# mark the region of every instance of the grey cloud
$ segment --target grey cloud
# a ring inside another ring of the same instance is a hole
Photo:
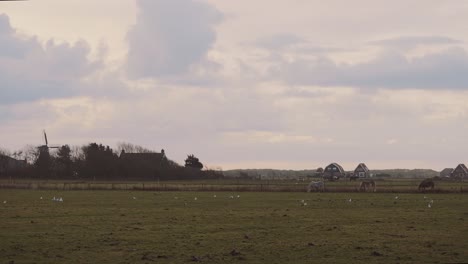
[[[36,50],[40,49],[39,43],[33,38],[27,39],[21,39],[21,40],[16,37],[16,31],[11,27],[8,16],[4,14],[0,14],[0,42],[1,46],[0,51],[0,57],[17,58],[23,58],[29,50]]]
[[[323,56],[319,56],[312,60],[298,60],[291,62],[282,62],[271,68],[271,76],[280,78],[288,83],[295,84],[329,86],[348,86],[364,88],[423,89],[442,89],[461,90],[468,89],[468,54],[463,48],[451,48],[439,53],[431,53],[421,57],[407,59],[402,53],[389,52],[385,53],[374,59],[365,63],[347,64],[337,64],[327,57]]]
[[[369,44],[374,45],[381,46],[394,47],[398,47],[406,49],[408,48],[412,48],[419,45],[439,45],[458,44],[462,43],[462,41],[447,37],[443,36],[405,36],[401,37],[379,40],[369,42]]]
[[[261,38],[254,42],[253,45],[269,50],[274,51],[282,51],[283,49],[287,49],[292,50],[298,52],[312,54],[320,54],[333,52],[337,52],[350,51],[350,49],[346,48],[327,46],[319,46],[298,35],[286,33],[283,33]]]
[[[296,35],[287,33],[282,33],[284,34],[279,34],[259,39],[255,44],[259,45],[262,47],[270,49],[279,49],[287,47],[292,45],[306,42],[306,40]]]
[[[178,0],[165,1],[161,0],[139,0],[137,3],[139,10],[136,23],[130,30],[127,35],[129,46],[127,61],[128,73],[131,78],[144,78],[169,76],[187,73],[192,65],[202,61],[209,50],[215,42],[216,35],[213,27],[222,20],[222,14],[210,5],[198,1]]]
[[[36,100],[42,98],[58,98],[75,94],[80,90],[80,79],[90,74],[100,67],[100,62],[90,62],[87,58],[90,52],[90,47],[83,41],[77,42],[72,45],[66,43],[60,44],[56,44],[53,40],[49,40],[43,47],[35,37],[30,37],[18,36],[14,28],[12,28],[6,15],[0,15],[0,104],[8,104],[26,101]]]

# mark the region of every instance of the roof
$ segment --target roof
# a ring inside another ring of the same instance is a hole
[[[121,159],[128,160],[160,160],[164,158],[166,156],[162,153],[128,153],[122,152],[120,156]]]
[[[18,160],[13,158],[6,155],[0,154],[0,170],[11,169],[16,169],[23,168],[27,166],[27,164],[26,160]]]
[[[462,172],[465,172],[463,173],[468,174],[468,169],[464,164],[460,164],[454,169],[457,170],[462,170]]]
[[[327,172],[327,168],[331,166],[333,166],[337,167],[340,173],[345,173],[344,169],[337,163],[333,163],[329,164],[325,169],[325,172]]]
[[[134,169],[155,168],[159,168],[163,162],[166,158],[165,154],[163,153],[128,153],[122,152],[120,156],[120,160],[121,160],[123,166],[127,167],[131,167]]]
[[[360,168],[361,168],[365,171],[363,172],[369,172],[369,170],[367,166],[363,163],[361,163],[356,167],[355,171],[359,169]]]
[[[447,168],[443,169],[440,173],[440,175],[441,177],[450,176],[452,172],[454,169],[452,168]]]

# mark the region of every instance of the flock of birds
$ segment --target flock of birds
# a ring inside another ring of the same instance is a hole
[[[227,197],[230,199],[239,198],[242,196],[238,195],[231,195]],[[186,200],[184,200],[184,206],[187,206],[188,205]],[[194,197],[193,200],[196,201],[198,200],[198,197]],[[215,194],[214,193],[213,198],[217,198],[217,195]],[[173,198],[176,199],[176,200],[180,198],[176,196],[176,197]],[[134,198],[135,200],[135,197]]]
[[[304,200],[299,200],[300,205],[302,206],[306,206],[308,205],[307,200],[306,200],[302,199]],[[428,204],[427,205],[428,208],[432,208],[434,201],[432,198],[431,200],[429,200]],[[350,198],[346,200],[346,202],[351,203],[353,202],[352,198]],[[398,200],[399,198],[398,194],[397,196],[394,197],[395,200]],[[424,200],[430,199],[427,197],[427,196],[424,196]]]
[[[61,197],[56,197],[54,196],[51,200],[54,202],[62,202],[65,200]],[[307,200],[304,199],[299,201],[301,205],[302,206],[306,206],[308,205]],[[433,199],[430,199],[427,205],[428,208],[432,208],[434,201]],[[230,199],[239,198],[240,198],[240,195],[231,195],[227,197]],[[350,198],[346,200],[348,203],[352,203],[352,198]],[[398,195],[393,198],[396,200],[400,199]],[[133,200],[137,200],[137,197],[133,196],[132,198]],[[198,201],[198,197],[194,197],[194,201]],[[429,199],[427,196],[424,196],[424,200],[425,200]],[[4,199],[3,204],[7,204],[7,200],[5,200]],[[184,201],[184,205],[187,206],[187,203],[185,199]],[[214,193],[213,198],[217,198],[217,195],[215,194]],[[179,199],[179,197],[174,197],[175,200]],[[41,195],[40,200],[43,200],[43,198]]]

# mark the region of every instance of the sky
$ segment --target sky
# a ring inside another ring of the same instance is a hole
[[[131,142],[158,151],[164,149],[168,157],[182,164],[187,154],[195,154],[207,167],[227,169],[244,168],[313,169],[337,162],[347,170],[352,170],[362,161],[371,169],[400,168],[425,168],[439,170],[468,162],[468,2],[460,0],[439,1],[435,0],[392,1],[374,0],[339,1],[297,0],[241,0],[237,1],[219,0],[194,1],[184,0],[88,0],[32,0],[16,2],[0,2],[0,147],[12,150],[22,149],[26,144],[43,145],[42,130],[46,130],[51,144],[81,145],[96,142],[115,147],[118,142]]]

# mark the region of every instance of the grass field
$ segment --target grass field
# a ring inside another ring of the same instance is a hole
[[[468,194],[400,194],[384,193],[351,193],[223,192],[155,192],[123,191],[84,191],[0,190],[0,263],[116,263],[185,263],[189,262],[216,263],[444,263],[468,262]],[[63,198],[64,202],[55,202],[51,200],[53,196]]]

